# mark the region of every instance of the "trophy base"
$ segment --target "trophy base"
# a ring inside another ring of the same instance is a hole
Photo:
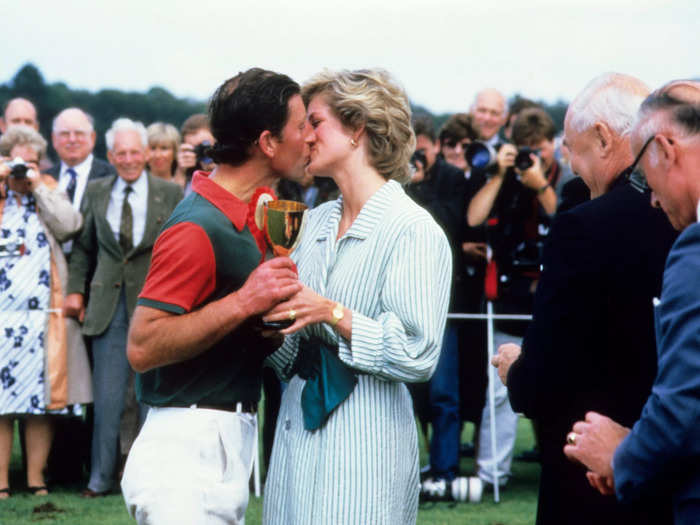
[[[261,323],[263,328],[269,330],[281,330],[287,328],[295,322],[291,320],[281,320],[279,321],[267,321],[269,322],[263,321]]]

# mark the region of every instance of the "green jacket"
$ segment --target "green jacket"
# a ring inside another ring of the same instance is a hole
[[[100,178],[88,183],[81,208],[84,220],[83,230],[74,245],[70,261],[67,294],[78,293],[89,296],[82,331],[85,336],[98,336],[106,330],[114,315],[122,286],[125,290],[128,315],[132,315],[138,295],[142,289],[150,264],[152,249],[161,228],[183,196],[183,190],[177,185],[148,174],[148,205],[145,229],[142,241],[125,255],[110,228],[106,215],[112,186],[116,180],[117,175]],[[87,283],[91,274],[93,279]]]

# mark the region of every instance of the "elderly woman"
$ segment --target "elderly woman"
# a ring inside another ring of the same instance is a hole
[[[407,97],[385,71],[360,71],[335,73],[325,72],[312,79],[302,90],[312,131],[308,170],[315,176],[332,177],[342,196],[310,211],[302,240],[293,254],[304,289],[266,315],[265,321],[292,319],[283,345],[269,360],[283,379],[292,379],[283,396],[266,488],[263,522],[285,524],[346,523],[369,524],[414,524],[417,515],[419,484],[417,435],[411,399],[404,382],[428,381],[437,363],[449,300],[451,256],[446,238],[431,216],[405,194],[399,182],[409,177],[409,160],[415,145]]]
[[[65,193],[57,189],[57,182],[49,176],[38,174],[38,166],[46,149],[46,141],[33,129],[23,126],[13,126],[0,138],[0,224],[0,386],[0,500],[10,497],[8,474],[11,451],[14,418],[24,418],[27,461],[27,483],[31,492],[38,495],[48,494],[43,475],[52,440],[52,427],[48,414],[72,413],[71,403],[91,402],[90,380],[87,358],[77,324],[71,324],[62,317],[63,288],[67,279],[66,262],[58,242],[66,240],[81,228],[82,217],[72,206]],[[7,162],[21,158],[29,169],[11,169]]]
[[[171,181],[175,172],[177,165],[176,157],[181,141],[179,132],[173,125],[160,122],[156,122],[147,127],[148,145],[147,153],[148,161],[148,168],[151,174],[169,181]]]

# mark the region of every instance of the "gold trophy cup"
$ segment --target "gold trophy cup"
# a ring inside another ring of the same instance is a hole
[[[289,256],[298,244],[305,225],[307,206],[299,202],[287,200],[271,200],[263,203],[263,231],[270,245],[275,256]],[[267,328],[280,330],[289,326],[295,321],[291,320],[263,322],[263,325]]]

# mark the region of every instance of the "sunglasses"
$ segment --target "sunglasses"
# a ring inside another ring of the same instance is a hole
[[[653,135],[645,142],[632,164],[621,173],[621,176],[629,180],[631,185],[637,190],[642,193],[650,193],[651,190],[648,185],[645,177],[636,169],[644,153],[648,146],[654,139],[656,135]]]

